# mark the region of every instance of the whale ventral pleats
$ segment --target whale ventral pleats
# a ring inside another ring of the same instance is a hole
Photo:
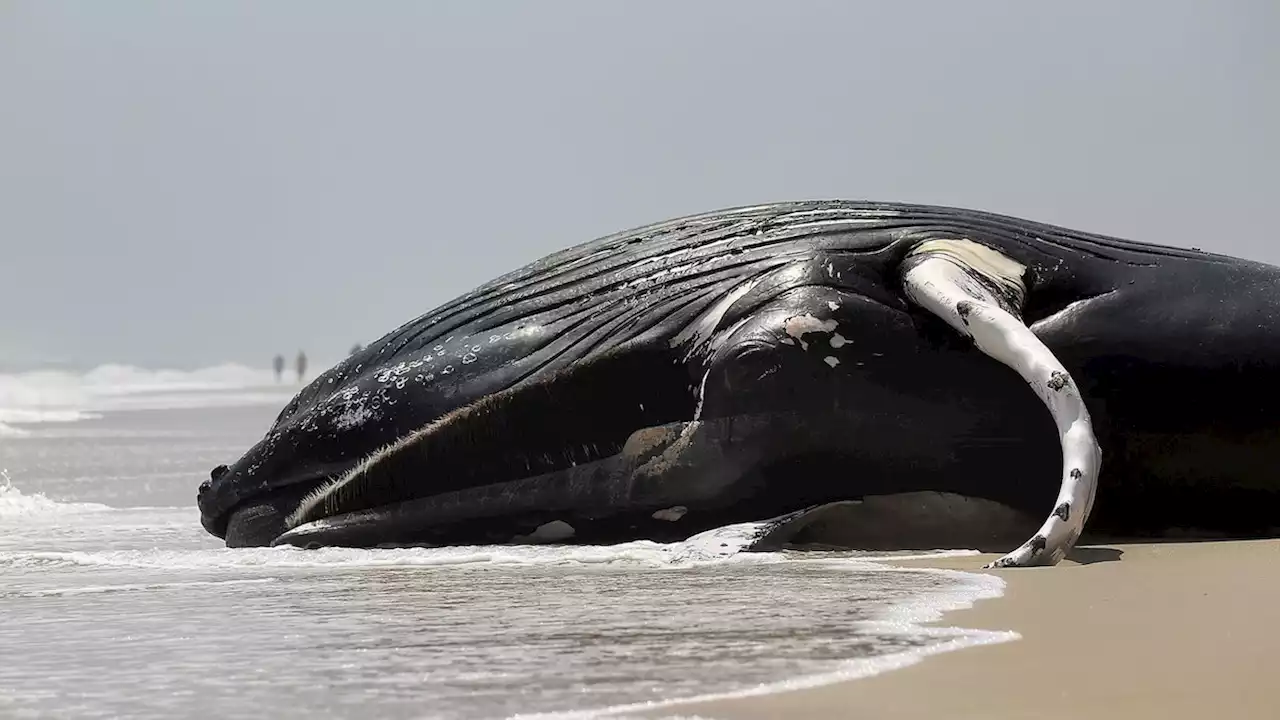
[[[324,517],[457,490],[535,476],[618,454],[630,435],[638,429],[691,419],[696,403],[684,367],[674,362],[669,351],[641,351],[606,355],[570,367],[538,381],[521,384],[450,413],[388,447],[374,453],[323,492],[311,508],[292,520],[295,525]]]

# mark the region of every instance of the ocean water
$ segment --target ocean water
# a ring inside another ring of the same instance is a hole
[[[271,717],[276,718],[465,718],[622,716],[639,708],[671,708],[675,700],[771,692],[890,671],[934,653],[1016,638],[1012,633],[921,626],[981,598],[999,596],[1004,584],[995,576],[893,567],[890,561],[859,553],[708,553],[695,542],[668,544],[641,542],[605,547],[483,547],[371,550],[226,549],[199,526],[194,491],[213,465],[230,462],[260,437],[295,388],[274,386],[269,372],[228,366],[188,374],[108,366],[87,374],[35,373],[0,377],[0,718],[69,718]]]

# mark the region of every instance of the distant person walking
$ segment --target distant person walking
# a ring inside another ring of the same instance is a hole
[[[275,377],[277,384],[282,381],[282,376],[285,364],[285,359],[283,355],[277,354],[273,361],[273,366]]]
[[[300,350],[296,359],[296,369],[298,382],[301,383],[305,375],[307,366],[307,359],[305,353]]]

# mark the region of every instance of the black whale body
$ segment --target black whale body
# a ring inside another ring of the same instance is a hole
[[[1139,535],[1189,527],[1234,536],[1272,533],[1280,505],[1280,381],[1280,268],[1210,253],[1128,241],[978,211],[887,202],[805,201],[736,208],[660,222],[571,247],[493,280],[391,332],[317,377],[287,405],[262,440],[200,487],[199,502],[204,528],[233,546],[271,544],[306,495],[412,432],[422,438],[382,464],[374,477],[308,518],[355,512],[368,516],[356,530],[325,539],[334,544],[506,542],[555,519],[572,526],[576,543],[681,538],[717,525],[766,518],[821,503],[912,491],[939,491],[994,501],[1039,517],[1053,505],[1061,454],[1052,419],[1021,378],[903,298],[896,271],[907,252],[925,239],[968,237],[1026,265],[1027,302],[1022,318],[1072,373],[1092,416],[1104,462],[1090,529]]]

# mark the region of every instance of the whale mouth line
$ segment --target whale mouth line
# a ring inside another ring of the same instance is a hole
[[[395,508],[415,502],[411,500],[398,502],[317,518],[296,526],[287,527],[268,544],[272,547],[295,546],[305,549],[313,549],[325,545],[316,538],[336,532],[362,528],[380,524],[396,516]],[[392,542],[378,543],[378,547],[412,547],[427,544],[406,541],[402,543]],[[298,537],[303,539],[301,543],[295,541]]]
[[[304,522],[284,525],[270,542],[271,546],[292,545],[303,547],[338,544],[346,547],[413,546],[465,543],[501,543],[532,531],[553,517],[574,519],[583,508],[573,508],[574,486],[587,476],[616,479],[633,466],[636,459],[624,452],[616,452],[568,467],[555,468],[531,477],[508,477],[472,487],[443,492],[431,492],[310,517]],[[598,497],[587,515],[608,515],[620,510],[603,497]],[[328,484],[320,484],[315,492],[322,492]]]
[[[284,521],[285,516],[294,508],[301,497],[328,482],[328,476],[299,478],[284,484],[264,488],[257,492],[247,493],[228,508],[216,515],[202,515],[201,522],[208,532],[225,541],[229,547],[261,545],[261,539],[269,535],[273,539],[287,530]],[[244,542],[249,538],[257,538],[256,542]]]
[[[287,513],[286,528],[297,528],[313,521],[364,509],[384,508],[399,502],[422,501],[446,522],[463,507],[506,507],[503,516],[516,506],[525,507],[525,492],[537,494],[555,504],[572,495],[592,494],[584,489],[584,470],[624,454],[629,440],[652,429],[689,422],[698,411],[697,388],[688,371],[667,348],[617,351],[570,365],[533,382],[517,384],[483,396],[446,413],[372,452],[367,452],[343,472],[312,486]],[[563,486],[556,478],[576,477],[583,482]],[[504,487],[508,493],[495,496]]]
[[[394,508],[409,508],[455,501],[475,495],[486,496],[501,487],[526,484],[569,471],[598,467],[622,455],[629,434],[644,428],[628,429],[614,437],[576,438],[558,438],[557,442],[528,449],[526,455],[538,458],[532,465],[535,471],[520,473],[511,460],[490,461],[487,467],[479,462],[471,464],[472,479],[476,484],[466,487],[442,490],[414,482],[396,482],[392,491],[383,485],[388,479],[373,474],[347,502],[335,501],[330,495],[341,492],[344,485],[353,479],[366,480],[358,475],[369,466],[363,463],[347,473],[318,480],[290,510],[285,520],[285,531],[303,528],[315,522],[359,516],[363,513],[387,512]],[[411,459],[407,465],[414,468],[420,460]],[[415,473],[403,472],[409,477]],[[367,504],[360,500],[371,499]]]
[[[732,443],[742,430],[765,425],[774,414],[725,416],[701,421],[680,420],[631,432],[616,452],[569,466],[548,468],[535,476],[492,476],[482,484],[442,492],[420,487],[415,496],[392,498],[384,495],[379,502],[327,512],[285,527],[270,541],[270,545],[376,547],[504,544],[521,538],[537,540],[551,531],[544,528],[550,522],[571,533],[559,539],[572,543],[622,542],[622,535],[680,539],[692,528],[711,521],[746,497],[720,495],[722,478],[692,470],[701,463],[723,457],[725,444]],[[734,476],[747,473],[753,462],[728,462],[722,472]],[[660,480],[668,470],[690,481],[670,483]],[[740,492],[748,493],[755,483],[747,483]]]

